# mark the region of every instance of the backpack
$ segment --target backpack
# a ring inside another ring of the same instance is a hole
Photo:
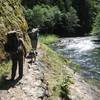
[[[29,32],[29,34],[28,34],[31,40],[36,39],[40,38],[39,37],[39,32],[37,30],[36,32],[32,33],[34,32]]]
[[[16,34],[8,34],[7,37],[7,41],[4,46],[5,51],[9,53],[14,52],[16,52],[18,49],[18,40]]]

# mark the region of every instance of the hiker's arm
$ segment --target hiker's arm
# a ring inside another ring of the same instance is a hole
[[[24,53],[25,58],[27,53],[26,51],[26,48],[24,42],[22,40],[22,44],[24,51],[25,55]]]
[[[24,53],[25,53],[24,55],[26,58],[26,54],[27,54],[25,45],[23,43]]]

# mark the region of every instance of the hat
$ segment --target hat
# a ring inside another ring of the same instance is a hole
[[[37,29],[39,28],[33,28],[32,31],[33,33],[39,30]]]
[[[9,32],[4,35],[16,34],[16,31],[9,31]]]

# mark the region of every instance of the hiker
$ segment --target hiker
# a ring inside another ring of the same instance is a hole
[[[31,62],[30,60],[31,63],[37,61],[36,60],[37,52],[37,48],[39,36],[39,28],[33,28],[31,32],[31,30],[28,30],[28,34],[30,38],[31,42],[32,49],[29,54],[30,57],[31,55]],[[33,60],[34,57],[34,61]]]
[[[26,55],[26,49],[23,42],[21,38],[17,38],[17,34],[16,33],[18,32],[14,31],[11,31],[7,33],[7,41],[5,45],[5,51],[9,53],[11,57],[12,63],[12,67],[11,80],[14,80],[15,76],[16,76],[17,64],[19,65],[19,78],[22,78],[23,74],[23,57],[27,56]]]

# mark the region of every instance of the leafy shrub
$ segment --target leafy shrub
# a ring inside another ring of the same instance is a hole
[[[79,26],[78,23],[79,19],[78,19],[76,10],[73,8],[71,6],[68,12],[61,12],[59,8],[57,6],[53,6],[45,5],[41,4],[43,5],[37,5],[32,8],[34,9],[27,9],[25,12],[26,18],[29,24],[29,26],[34,27],[40,26],[42,31],[42,33],[58,33],[56,34],[60,33],[60,35],[65,33],[65,35],[72,34],[76,32],[76,28]]]
[[[59,17],[60,18],[55,20],[57,20],[56,25],[55,24],[56,30],[55,31],[60,34],[63,36],[67,36],[76,35],[75,32],[76,34],[76,29],[79,28],[79,24],[78,23],[79,21],[76,10],[72,7],[70,7],[69,11],[65,13],[61,13],[63,14]],[[62,33],[63,34],[61,34],[61,33]]]
[[[68,96],[69,94],[69,85],[74,83],[71,78],[72,77],[66,76],[68,77],[64,77],[64,78],[60,84],[59,85],[60,90],[60,94],[59,94],[62,99],[65,100],[70,100]]]
[[[58,37],[54,35],[48,35],[46,36],[41,36],[40,39],[41,43],[47,44],[48,45],[52,43],[57,41],[58,39]]]
[[[30,26],[31,24],[32,28],[34,25],[34,27],[39,26],[47,28],[48,27],[53,27],[55,23],[54,19],[55,19],[56,14],[60,14],[60,13],[59,9],[55,6],[54,7],[46,5],[37,5],[32,8],[34,9],[27,9],[25,12],[26,18]]]

